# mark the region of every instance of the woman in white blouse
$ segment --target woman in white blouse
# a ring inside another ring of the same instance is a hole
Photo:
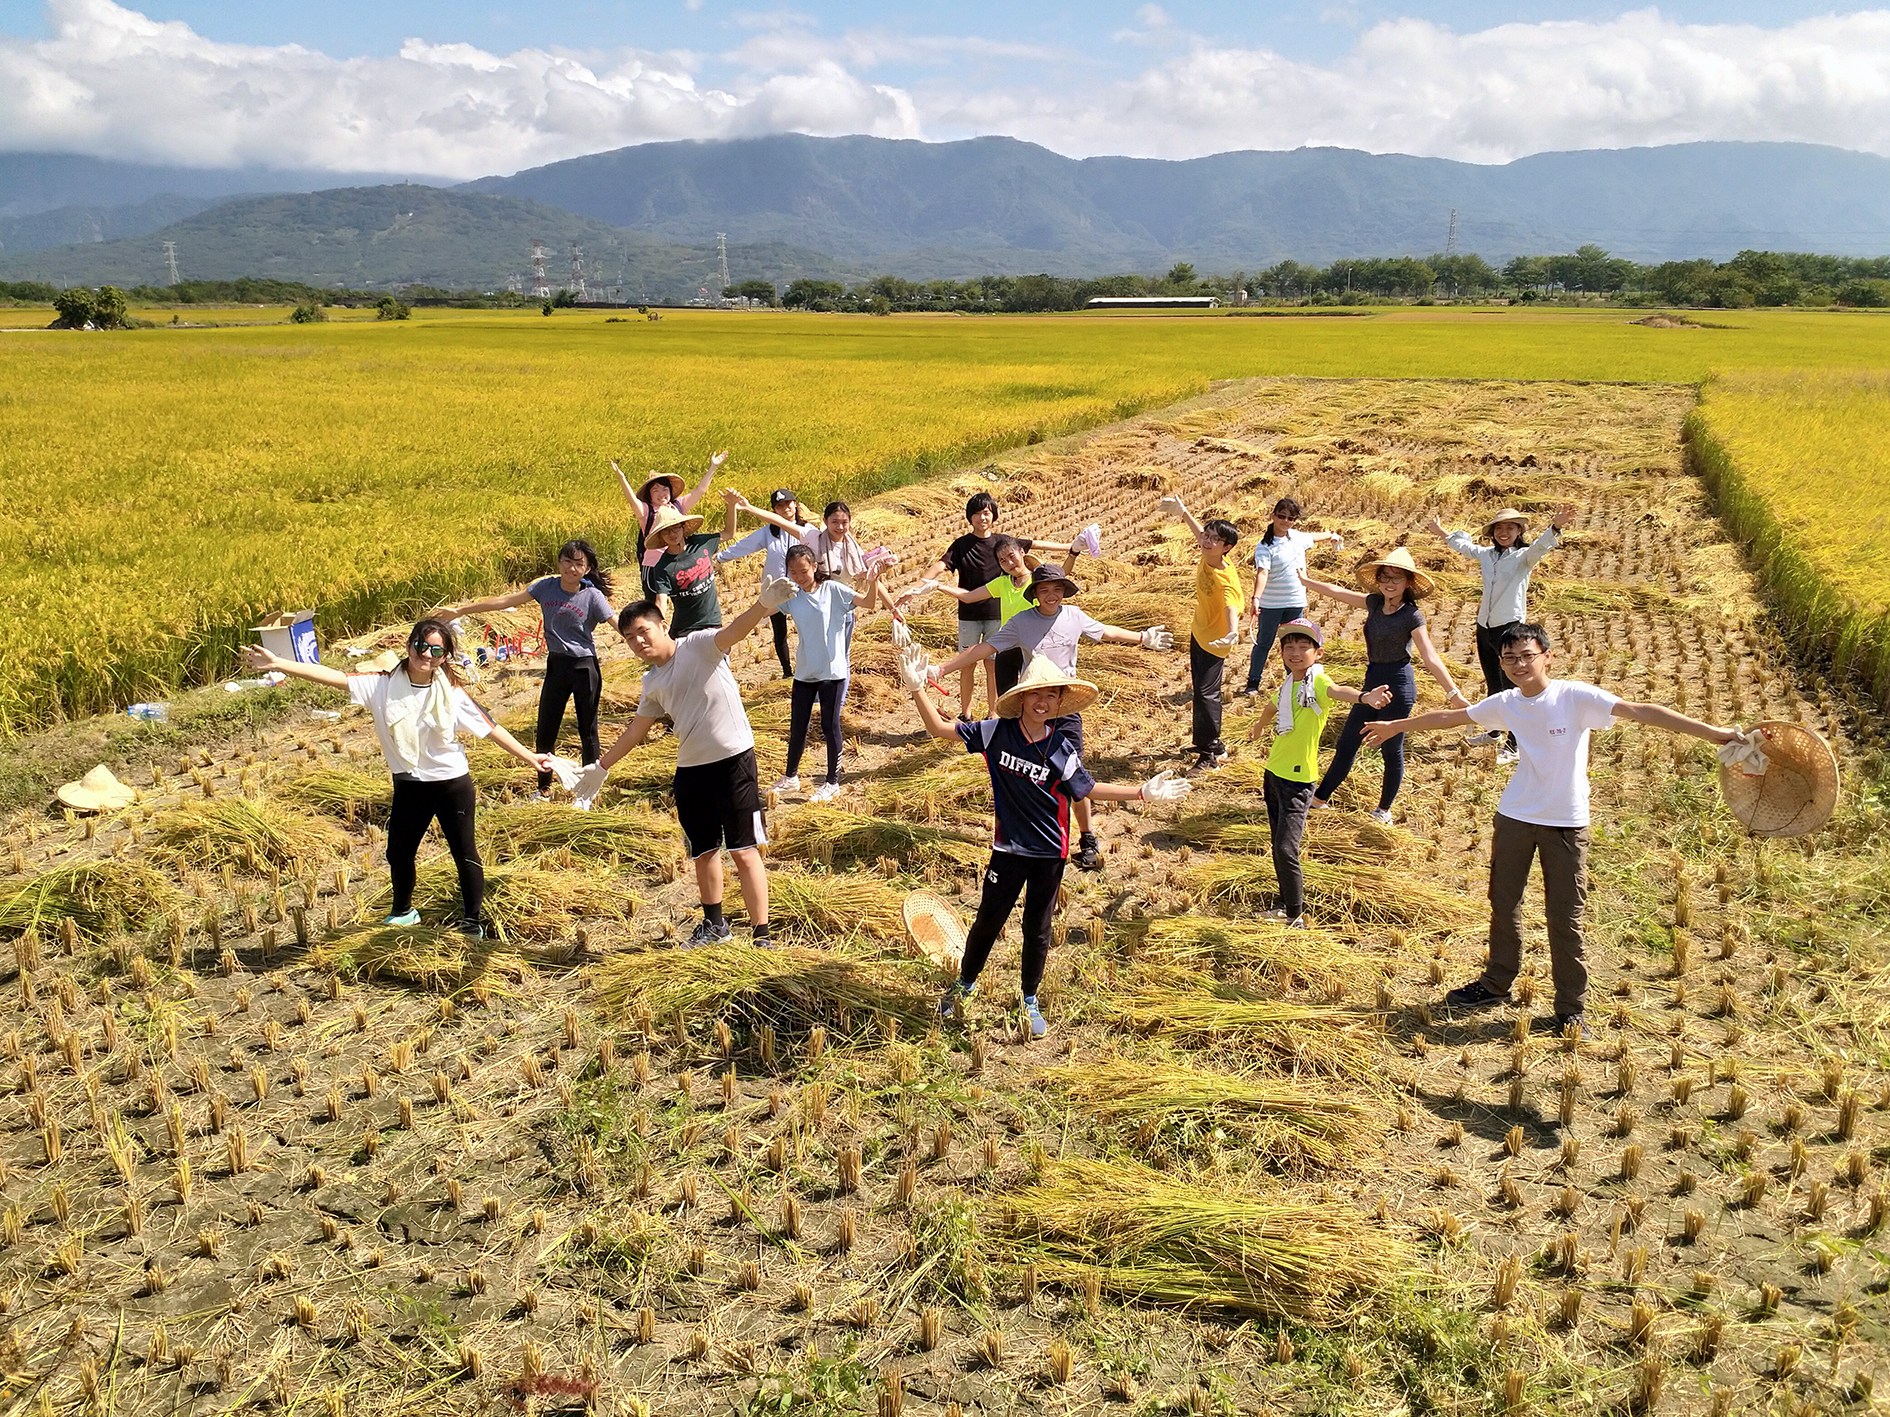
[[[1280,624],[1305,616],[1305,593],[1299,575],[1306,570],[1306,556],[1312,547],[1328,539],[1340,550],[1344,539],[1336,532],[1306,532],[1295,529],[1303,513],[1300,502],[1290,496],[1281,498],[1275,505],[1269,527],[1256,546],[1253,563],[1257,572],[1252,605],[1257,624],[1244,693],[1252,695],[1256,693]]]

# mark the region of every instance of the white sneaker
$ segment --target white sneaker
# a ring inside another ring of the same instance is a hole
[[[809,795],[809,801],[817,803],[825,803],[836,797],[840,789],[838,783],[824,782],[815,787]]]
[[[773,786],[771,790],[777,793],[791,793],[800,791],[800,779],[796,776],[782,776]]]
[[[1490,730],[1476,732],[1466,735],[1465,744],[1472,746],[1480,746],[1499,741],[1503,736],[1501,730]]]
[[[1099,557],[1101,553],[1100,532],[1100,524],[1091,524],[1080,531],[1073,539],[1073,548],[1093,558]]]
[[[1388,826],[1393,824],[1393,817],[1389,810],[1381,808],[1372,811],[1368,814],[1371,820],[1380,824]]]
[[[541,803],[547,803],[552,800],[549,794],[545,792],[535,792],[529,800],[534,804]]]
[[[1516,749],[1506,747],[1498,751],[1496,758],[1497,765],[1509,765],[1518,762],[1519,755]]]
[[[1316,795],[1310,802],[1308,810],[1321,810],[1330,809],[1331,805],[1329,801],[1319,799]]]

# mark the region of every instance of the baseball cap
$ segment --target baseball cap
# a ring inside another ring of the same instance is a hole
[[[771,493],[770,502],[771,506],[796,501],[796,496],[790,489],[778,488]]]

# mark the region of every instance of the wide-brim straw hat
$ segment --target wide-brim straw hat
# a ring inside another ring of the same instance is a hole
[[[390,673],[406,661],[406,656],[402,651],[390,648],[357,663],[354,667],[354,672],[365,673]]]
[[[1058,716],[1080,713],[1096,699],[1100,691],[1095,684],[1068,676],[1043,653],[1033,655],[1016,684],[997,700],[996,710],[999,717],[1015,718],[1020,716],[1024,696],[1033,691],[1056,688],[1064,691],[1058,709]]]
[[[692,514],[686,515],[677,511],[673,505],[667,504],[656,511],[646,532],[646,540],[655,540],[659,535],[672,527],[680,525],[686,534],[695,532],[703,525],[704,517]]]
[[[1039,587],[1048,583],[1059,583],[1063,588],[1065,599],[1071,599],[1081,594],[1081,587],[1072,579],[1053,566],[1040,564],[1032,569],[1031,578],[1023,593],[1026,599],[1036,601]]]
[[[663,483],[669,486],[673,501],[679,499],[685,493],[685,484],[682,476],[672,474],[653,474],[639,489],[639,499],[648,504],[650,487],[658,483]]]
[[[1833,813],[1840,789],[1838,766],[1832,750],[1819,734],[1798,724],[1782,721],[1764,721],[1753,726],[1764,732],[1765,772],[1754,776],[1726,763],[1720,766],[1720,787],[1731,814],[1757,836],[1790,837],[1807,834],[1823,825]]]
[[[915,951],[944,968],[956,969],[962,960],[966,942],[966,931],[956,911],[946,900],[931,891],[917,890],[907,895],[901,908],[908,940]]]
[[[1521,528],[1521,536],[1527,538],[1529,530],[1529,519],[1526,513],[1512,506],[1499,511],[1487,519],[1482,530],[1482,535],[1486,538],[1492,537],[1495,525],[1504,522],[1516,522]]]
[[[1376,571],[1383,566],[1405,571],[1411,579],[1411,592],[1418,597],[1426,596],[1434,589],[1434,580],[1418,567],[1407,548],[1399,547],[1384,556],[1368,559],[1356,568],[1355,575],[1359,583],[1369,592],[1376,591]]]
[[[55,791],[60,803],[75,810],[89,812],[116,810],[132,805],[136,795],[134,789],[121,782],[105,765],[98,765],[77,781],[66,783]]]

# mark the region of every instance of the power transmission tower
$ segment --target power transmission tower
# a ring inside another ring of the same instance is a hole
[[[164,241],[163,248],[168,270],[168,285],[177,286],[181,281],[176,254],[176,243],[172,241]]]
[[[545,273],[545,248],[542,240],[534,239],[532,243],[532,264],[533,280],[531,293],[533,298],[541,300],[550,298],[551,293]]]
[[[717,304],[724,303],[726,298],[725,294],[730,284],[725,233],[717,233],[718,269],[718,284],[716,294]]]
[[[1457,223],[1457,209],[1450,209],[1447,238],[1444,255],[1453,257],[1458,254]]]
[[[588,299],[583,271],[582,260],[583,254],[581,246],[575,240],[571,245],[571,288],[573,296],[578,302]]]

